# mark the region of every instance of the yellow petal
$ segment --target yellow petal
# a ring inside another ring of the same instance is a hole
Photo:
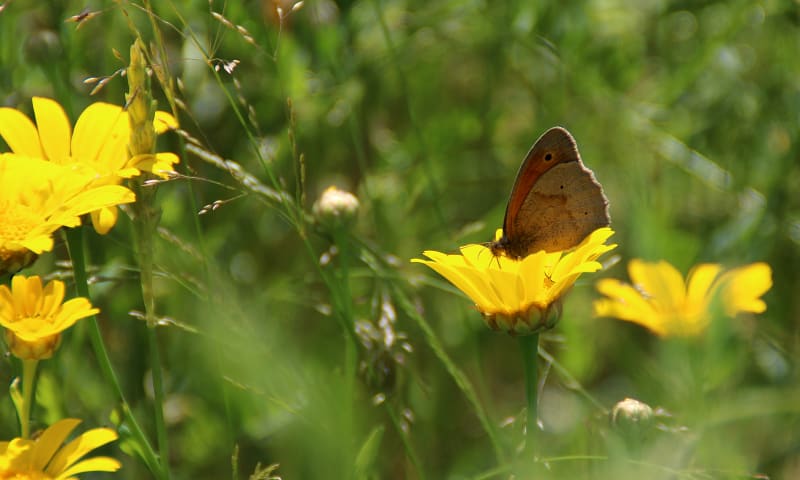
[[[6,285],[0,285],[0,320],[5,326],[5,322],[10,322],[15,320],[14,307],[14,302],[11,290]]]
[[[153,121],[154,128],[157,134],[161,134],[168,130],[176,129],[180,126],[177,121],[172,114],[164,111],[156,111],[154,117],[154,123]]]
[[[0,134],[13,152],[19,154],[33,157],[44,158],[44,153],[41,147],[38,132],[35,125],[26,115],[19,111],[11,108],[4,107],[0,109]]]
[[[37,311],[43,316],[48,317],[56,313],[59,308],[60,310],[65,294],[65,283],[58,280],[53,280],[48,282],[43,291],[41,305],[38,306]]]
[[[520,310],[524,293],[521,289],[521,285],[518,281],[520,277],[512,272],[496,269],[491,269],[485,272],[488,276],[487,286],[490,288],[487,294],[493,300],[490,304],[486,305],[485,313],[504,313],[508,314]]]
[[[59,317],[60,323],[56,326],[62,331],[73,325],[79,320],[99,313],[101,311],[97,308],[93,308],[89,300],[83,297],[78,297],[69,300],[62,305]]]
[[[490,250],[482,245],[474,244],[471,244],[460,247],[461,256],[455,256],[466,266],[482,269],[490,268],[493,264],[493,262],[498,262],[505,257],[495,257]],[[498,263],[494,266],[500,265]]]
[[[727,271],[720,280],[723,290],[723,299],[725,303],[726,310],[731,316],[739,312],[745,312],[760,313],[766,310],[766,303],[759,298],[772,287],[772,271],[768,264],[759,262]]]
[[[37,470],[44,471],[45,467],[70,433],[81,423],[81,420],[68,418],[60,420],[46,429],[38,439],[35,444],[34,457],[34,463],[33,467]]]
[[[75,475],[87,472],[115,472],[121,468],[121,463],[115,459],[108,457],[93,457],[79,462],[67,469],[55,478],[55,480],[68,480],[74,478]]]
[[[614,315],[603,311],[594,310],[597,316],[611,316],[631,321],[641,317],[656,317],[658,314],[650,303],[643,298],[642,294],[630,285],[619,281],[615,279],[602,279],[597,282],[596,287],[599,292],[607,297],[609,302],[613,302],[618,305],[614,308]],[[610,305],[604,303],[604,307],[609,307]],[[653,323],[652,319],[647,323]]]
[[[538,252],[530,255],[522,260],[519,271],[519,278],[525,279],[524,298],[529,301],[540,300],[544,300],[546,296],[545,291],[545,263],[548,257],[542,252]]]
[[[116,223],[118,216],[118,209],[115,205],[110,207],[104,207],[91,212],[91,218],[93,226],[96,232],[101,235],[107,234]]]
[[[494,240],[495,242],[500,240],[503,236],[503,230],[502,228],[498,228],[495,232],[495,236]]]
[[[30,235],[25,240],[21,242],[21,245],[27,249],[37,254],[40,254],[47,251],[51,251],[53,247],[53,240],[51,234],[60,227],[59,226],[53,225],[51,230],[46,233],[42,233],[35,235]]]
[[[62,219],[66,220],[70,217],[79,216],[100,208],[113,206],[121,204],[134,202],[136,199],[135,195],[132,191],[125,187],[117,185],[107,185],[88,190],[80,193],[72,198],[64,205],[63,210],[58,215],[54,215],[52,221],[61,223]]]
[[[119,171],[128,171],[127,166],[129,158],[128,144],[129,140],[127,129],[123,131],[118,128],[110,132],[108,137],[101,147],[95,159],[92,164],[98,172],[102,172],[106,175],[119,175]],[[118,122],[124,121],[121,118]]]
[[[12,279],[12,294],[14,298],[15,309],[20,312],[25,316],[33,316],[37,310],[37,300],[41,297],[43,288],[41,278],[36,275],[29,277],[22,275],[15,275]]]
[[[596,316],[612,317],[640,325],[661,336],[666,335],[667,331],[663,322],[658,321],[659,317],[656,315],[635,315],[629,307],[617,301],[609,299],[599,299],[594,301],[593,308]]]
[[[479,305],[484,305],[490,303],[490,299],[485,295],[490,292],[480,288],[481,282],[467,270],[459,269],[444,263],[414,259],[412,262],[419,263],[423,263],[444,277],[460,290],[466,294],[475,303]]]
[[[127,114],[118,106],[102,102],[97,102],[88,106],[82,113],[76,122],[72,140],[72,154],[76,161],[93,163],[98,161],[102,148],[107,150],[110,143],[114,145],[113,151],[118,151],[120,139],[127,140],[129,128],[127,124]]]
[[[173,164],[179,163],[179,158],[176,154],[168,152],[143,155],[138,155],[132,158],[127,165],[139,170],[151,172],[165,179],[169,177],[168,172],[174,171]]]
[[[697,264],[689,273],[687,277],[687,295],[686,300],[687,306],[692,306],[696,308],[705,308],[705,305],[709,302],[715,280],[722,269],[720,265],[716,264]]]
[[[57,475],[62,472],[89,452],[101,446],[116,440],[118,437],[116,432],[107,428],[98,428],[87,431],[71,441],[57,452],[55,456],[47,467],[47,472],[51,475]]]
[[[58,103],[51,99],[40,97],[33,97],[32,102],[42,148],[47,158],[51,161],[58,163],[64,163],[68,161],[70,157],[71,126],[68,118],[62,107]]]
[[[599,245],[603,245],[614,233],[613,229],[609,227],[603,227],[597,229],[590,234],[587,238],[582,241],[580,245],[589,244]]]
[[[668,262],[662,261],[654,263],[645,262],[634,258],[629,264],[629,274],[634,285],[643,289],[653,300],[651,300],[665,310],[673,309],[684,304],[686,291],[684,280],[680,272]]]

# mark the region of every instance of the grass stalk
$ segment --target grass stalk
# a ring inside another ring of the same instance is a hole
[[[160,462],[153,448],[136,419],[122,390],[121,385],[110,360],[96,317],[92,316],[86,320],[89,324],[89,337],[99,366],[105,379],[111,386],[117,400],[121,405],[123,420],[130,430],[133,442],[137,445],[137,449],[145,463],[158,479],[165,479]],[[83,247],[83,229],[66,229],[67,244],[72,263],[76,289],[79,296],[90,299]]]
[[[525,443],[524,454],[527,459],[534,460],[536,452],[536,438],[538,430],[538,357],[539,333],[531,335],[525,335],[518,337],[521,350],[525,375],[525,386],[527,409],[526,414]]]

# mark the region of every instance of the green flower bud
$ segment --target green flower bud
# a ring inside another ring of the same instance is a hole
[[[313,206],[313,213],[319,222],[328,226],[348,226],[355,218],[360,204],[357,198],[352,193],[339,189],[334,186],[329,186],[323,193]]]

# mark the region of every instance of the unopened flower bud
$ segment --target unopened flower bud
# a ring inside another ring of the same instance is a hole
[[[613,426],[617,431],[626,441],[636,443],[640,442],[646,435],[652,425],[654,418],[654,413],[651,407],[643,402],[630,398],[626,398],[616,404],[612,410],[611,417],[611,422]]]
[[[359,201],[352,193],[339,189],[334,186],[330,186],[325,190],[321,196],[313,206],[313,212],[316,218],[322,223],[330,226],[347,225],[354,219],[359,207]]]
[[[144,47],[138,38],[130,48],[130,63],[127,69],[127,76],[130,93],[126,94],[127,109],[130,126],[129,148],[132,157],[152,154],[154,150],[156,133],[153,124],[154,112],[149,82],[146,72],[146,63],[144,53]]]

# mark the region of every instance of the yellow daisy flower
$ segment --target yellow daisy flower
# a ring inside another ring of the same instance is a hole
[[[446,254],[434,251],[425,251],[424,255],[431,260],[415,259],[411,261],[425,264],[447,279],[475,302],[477,310],[481,312],[490,328],[516,334],[526,334],[552,327],[558,318],[559,300],[571,287],[582,273],[594,272],[603,268],[597,259],[604,253],[613,249],[617,245],[606,245],[605,241],[614,233],[612,229],[604,227],[593,232],[570,252],[548,252],[541,251],[518,260],[502,256],[494,256],[487,246],[475,244],[463,246],[460,254]],[[498,230],[498,239],[502,231]],[[554,308],[556,315],[552,315]]]
[[[39,159],[11,153],[0,154],[0,275],[18,270],[32,263],[40,253],[53,250],[53,232],[62,227],[74,227],[80,224],[80,216],[95,210],[135,201],[136,197],[131,191],[120,185],[94,186],[93,177],[75,171],[67,167]]]
[[[95,185],[119,185],[123,179],[139,175],[143,169],[165,178],[179,159],[174,153],[159,153],[129,158],[128,145],[130,130],[128,114],[121,106],[100,102],[92,103],[79,116],[73,132],[67,116],[62,107],[53,100],[41,97],[33,97],[32,102],[36,125],[23,113],[15,109],[5,107],[0,109],[0,135],[15,153],[51,161],[59,164],[76,166],[95,178]],[[105,206],[92,211],[92,220],[95,230],[101,234],[107,233],[116,222],[118,214],[116,206]],[[177,122],[171,114],[157,110],[153,123],[157,134],[177,127]]]
[[[36,360],[50,358],[60,342],[61,332],[75,324],[78,320],[98,313],[99,309],[93,308],[88,299],[82,297],[74,298],[63,303],[65,291],[65,284],[58,280],[52,280],[43,289],[41,278],[37,276],[26,277],[21,275],[15,275],[12,280],[11,289],[4,285],[0,285],[0,325],[6,328],[5,339],[11,353],[23,360]]]
[[[0,479],[19,480],[76,480],[78,474],[89,472],[116,472],[121,466],[120,462],[112,458],[102,456],[79,460],[92,450],[116,440],[118,436],[115,431],[107,428],[96,428],[83,433],[65,445],[61,445],[81,421],[77,419],[62,419],[48,428],[35,439],[15,438],[9,441],[0,442]]]
[[[94,210],[111,207],[135,201],[135,195],[127,188],[117,185],[94,186],[93,177],[76,172],[71,168],[42,160],[15,154],[0,154],[0,274],[17,271],[28,265],[42,252],[51,250],[53,246],[52,233],[63,226],[72,227],[80,225],[80,216]]]
[[[712,319],[713,300],[717,295],[727,316],[734,316],[740,312],[760,313],[766,310],[766,304],[759,298],[772,287],[771,268],[765,263],[755,263],[724,272],[719,264],[699,264],[690,271],[685,282],[679,271],[666,261],[651,263],[635,259],[630,262],[628,267],[633,286],[614,279],[602,279],[597,284],[598,291],[608,297],[594,302],[594,309],[597,316],[613,317],[641,325],[661,336],[696,336],[705,331]]]

